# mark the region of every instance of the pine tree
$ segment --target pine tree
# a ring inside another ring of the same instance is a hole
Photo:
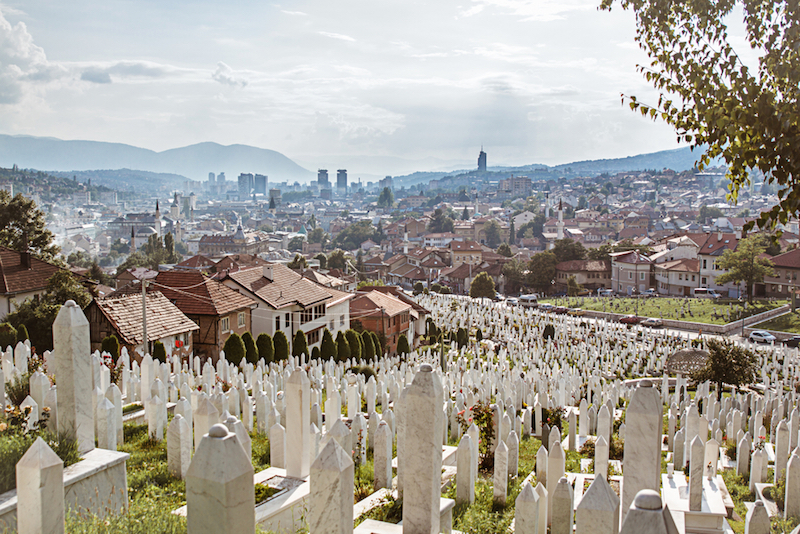
[[[336,338],[337,352],[336,362],[345,362],[350,356],[350,349],[349,344],[344,334],[340,331],[339,331]]]
[[[224,345],[225,359],[237,366],[245,356],[246,352],[246,347],[240,336],[234,332],[229,336]]]
[[[354,361],[358,362],[361,357],[361,352],[360,337],[353,329],[348,329],[345,333],[346,338],[350,349],[350,356]]]
[[[289,346],[288,341],[285,334],[280,330],[278,330],[273,337],[274,353],[274,361],[279,362],[288,359],[289,353]]]
[[[25,325],[26,324],[21,324],[17,330],[17,342],[23,342],[29,339],[29,337],[27,329]]]
[[[113,334],[103,339],[101,343],[101,352],[106,352],[111,355],[114,360],[118,359],[120,350],[118,338]]]
[[[398,340],[397,349],[397,354],[401,356],[405,356],[410,353],[409,343],[407,338],[405,334],[401,334]]]
[[[326,327],[323,332],[321,346],[321,358],[326,361],[332,359],[337,360],[337,346],[330,331]]]
[[[361,341],[363,346],[363,350],[362,357],[366,360],[374,359],[376,353],[374,344],[372,339],[371,332],[364,330],[361,335]]]
[[[272,337],[265,333],[258,334],[256,341],[256,345],[258,353],[260,359],[264,360],[266,364],[272,363],[274,359],[274,346]]]
[[[299,358],[303,355],[306,355],[307,358],[309,354],[305,333],[301,330],[297,330],[294,337],[292,345],[292,356]]]
[[[166,363],[166,357],[167,357],[165,348],[162,342],[158,340],[154,342],[153,354],[152,355],[153,359],[161,362],[162,363]]]

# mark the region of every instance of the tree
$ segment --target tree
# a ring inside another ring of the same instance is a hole
[[[556,275],[556,267],[558,260],[554,253],[550,251],[546,251],[534,255],[529,262],[528,269],[528,284],[536,289],[541,293],[547,293],[551,288]]]
[[[339,331],[336,338],[337,352],[336,362],[343,362],[347,360],[350,356],[350,349],[349,344],[345,336],[342,331]]]
[[[256,345],[258,353],[260,359],[265,361],[268,364],[273,362],[274,358],[274,351],[273,338],[268,334],[263,332],[256,338]]]
[[[330,254],[327,261],[327,265],[329,269],[338,269],[346,272],[347,268],[345,254],[343,250],[337,249]]]
[[[305,332],[299,329],[298,329],[294,336],[292,346],[292,356],[299,358],[303,355],[309,356],[309,352]]]
[[[504,256],[509,258],[513,256],[513,253],[508,243],[501,243],[499,247],[497,249],[497,253]]]
[[[398,339],[397,348],[397,354],[402,357],[403,357],[410,353],[409,341],[405,334],[401,334]]]
[[[259,359],[259,353],[255,341],[252,336],[251,332],[247,331],[242,336],[242,340],[244,344],[245,348],[245,360],[249,363],[256,365]]]
[[[234,332],[227,339],[224,345],[225,359],[229,362],[237,366],[238,366],[246,354],[246,348],[242,339],[238,334]]]
[[[113,283],[113,279],[109,275],[105,273],[99,265],[95,262],[91,264],[91,266],[87,274],[88,278],[106,286],[111,286]]]
[[[0,351],[6,350],[9,346],[13,348],[17,341],[17,332],[15,328],[7,322],[3,322],[5,323],[0,323]]]
[[[307,239],[308,243],[312,244],[319,243],[324,246],[328,239],[328,235],[321,227],[317,227],[307,234]]]
[[[572,297],[577,296],[581,289],[581,285],[577,283],[576,279],[574,275],[569,275],[567,282],[567,292],[568,296]]]
[[[392,190],[388,187],[384,187],[379,196],[377,202],[377,206],[380,208],[391,208],[394,203],[394,196]]]
[[[649,65],[637,67],[661,94],[657,103],[644,104],[634,96],[623,95],[632,109],[655,120],[659,118],[674,128],[679,140],[703,151],[696,166],[701,170],[718,158],[725,160],[731,191],[728,196],[734,202],[750,182],[750,170],[759,169],[767,182],[780,186],[779,203],[759,216],[758,227],[764,228],[796,216],[800,202],[800,111],[797,88],[800,83],[800,35],[797,31],[798,15],[796,3],[789,0],[726,2],[663,2],[659,0],[619,0],[622,7],[633,11],[636,18],[637,40],[652,60]],[[728,28],[730,15],[741,8],[748,57],[758,56],[758,67],[753,69],[745,65],[734,47]],[[615,0],[603,0],[601,8],[610,10]],[[750,230],[754,223],[748,222],[744,230]]]
[[[612,251],[612,246],[606,243],[599,246],[600,247],[591,248],[587,250],[587,258],[590,260],[596,260],[603,261],[611,259],[610,254]]]
[[[381,356],[385,355],[386,351],[386,339],[385,334],[381,333],[380,337],[376,332],[371,332],[372,337],[376,352],[376,356]]]
[[[449,218],[441,208],[436,208],[427,228],[430,233],[441,233],[452,232],[454,228],[454,221],[450,217]]]
[[[354,250],[359,247],[364,242],[370,239],[377,239],[375,235],[375,231],[370,220],[359,221],[347,227],[338,234],[334,240],[336,245],[347,250]]]
[[[304,236],[296,236],[289,240],[287,247],[289,251],[301,251],[305,240]]]
[[[314,259],[318,260],[321,269],[326,269],[327,267],[327,256],[323,253],[318,253],[318,254],[314,256]]]
[[[468,207],[466,205],[462,211],[461,220],[469,220],[470,216],[469,215]]]
[[[469,338],[467,330],[463,327],[459,327],[456,334],[456,339],[458,348],[460,349],[466,346],[469,342]]]
[[[167,356],[164,344],[160,340],[156,340],[153,345],[153,351],[152,358],[156,361],[158,361],[162,363],[166,363]]]
[[[470,285],[470,297],[475,298],[495,298],[495,286],[492,278],[487,272],[481,272],[473,279]]]
[[[752,383],[755,379],[758,368],[758,359],[753,351],[726,340],[712,338],[707,340],[706,345],[709,353],[705,366],[692,374],[692,379],[697,383],[708,381],[716,383],[718,400],[721,399],[724,383],[738,388]]]
[[[724,216],[724,212],[720,208],[703,205],[700,209],[698,213],[697,220],[698,223],[705,224],[708,219],[715,219]]]
[[[57,256],[60,250],[58,246],[53,243],[54,236],[46,227],[45,213],[38,209],[34,201],[26,198],[20,193],[12,197],[8,191],[0,190],[0,245],[18,251],[29,250],[33,256],[52,263],[57,261]]]
[[[555,255],[558,263],[566,261],[577,260],[581,260],[586,258],[586,250],[580,242],[565,237],[564,239],[556,240],[552,251]]]
[[[87,291],[73,276],[69,271],[63,270],[57,271],[48,279],[45,296],[48,301],[53,304],[63,305],[68,300],[74,300],[81,308],[85,308],[91,301],[91,296]]]
[[[332,359],[336,360],[337,352],[337,347],[332,335],[328,328],[325,328],[323,332],[321,346],[321,358],[326,361]]]
[[[772,262],[768,259],[759,256],[767,250],[762,243],[762,237],[755,235],[740,240],[735,251],[729,249],[725,250],[721,258],[716,262],[719,269],[727,271],[716,277],[716,282],[719,286],[729,282],[736,284],[744,282],[746,289],[748,302],[752,302],[753,284],[763,282],[765,276],[773,276]]]
[[[113,334],[104,338],[101,343],[101,352],[105,352],[111,355],[115,362],[118,357],[119,359],[120,350],[118,338]]]
[[[582,210],[586,208],[587,206],[587,200],[586,196],[582,195],[579,197],[577,209]]]
[[[308,267],[308,263],[305,257],[300,254],[296,254],[292,261],[287,264],[287,267],[291,269],[305,269]]]
[[[491,220],[484,225],[484,230],[486,237],[486,243],[489,247],[494,248],[498,246],[502,240],[501,235],[501,228],[499,224],[496,220]]]
[[[319,347],[315,346],[314,346],[311,351],[311,360],[319,360],[320,358],[320,351]]]
[[[375,348],[372,337],[369,331],[364,331],[360,334],[361,336],[361,341],[363,349],[362,357],[368,361],[375,358],[376,353]]]
[[[19,328],[17,330],[17,340],[16,338],[17,343],[22,342],[24,343],[27,340],[29,340],[29,337],[27,329],[25,325],[26,324],[21,324]]]
[[[287,337],[281,330],[277,330],[273,336],[274,354],[274,361],[278,362],[287,360],[289,355],[289,346]]]
[[[348,329],[345,333],[345,337],[348,343],[350,350],[350,356],[354,361],[358,361],[361,357],[361,348],[360,337],[358,333],[351,329]]]
[[[75,267],[88,268],[93,264],[93,258],[89,254],[83,251],[80,250],[70,253],[66,260],[68,264]]]
[[[508,243],[510,244],[514,244],[516,240],[516,237],[515,222],[512,216],[510,223],[509,236]]]

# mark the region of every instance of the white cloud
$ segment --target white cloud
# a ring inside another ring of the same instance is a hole
[[[0,104],[15,104],[21,101],[24,95],[24,87],[27,82],[39,79],[49,79],[55,72],[48,63],[44,50],[40,47],[34,44],[32,35],[28,31],[24,22],[19,22],[13,26],[0,11]]]
[[[355,42],[356,40],[350,36],[337,33],[321,31],[320,30],[319,34],[323,36],[331,38],[345,41],[350,42]]]
[[[308,14],[304,12],[298,11],[281,10],[281,12],[288,15],[297,16],[308,16]]]
[[[233,86],[246,87],[249,81],[240,75],[229,66],[223,62],[217,62],[217,68],[212,75],[212,78],[216,81],[223,84]]]

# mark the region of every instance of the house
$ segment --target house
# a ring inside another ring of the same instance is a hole
[[[251,310],[256,307],[256,301],[231,289],[214,278],[210,278],[198,271],[173,270],[159,272],[155,278],[149,281],[147,291],[159,291],[185,315],[200,328],[193,332],[192,345],[196,356],[216,362],[227,338],[234,332],[241,335],[248,331],[256,335],[251,326]],[[114,292],[109,298],[124,293],[141,293],[141,286],[137,283],[132,283]]]
[[[142,297],[139,293],[119,294],[116,298],[94,299],[84,311],[89,322],[91,351],[100,350],[103,339],[113,334],[118,338],[121,347],[126,347],[130,355],[134,354],[137,349],[141,350],[143,344]],[[146,293],[148,352],[152,354],[154,342],[161,341],[164,345],[167,355],[177,355],[184,359],[193,351],[192,341],[194,332],[199,330],[199,326],[187,317],[158,290]]]
[[[419,304],[396,286],[365,286],[360,292],[378,291],[392,296],[411,306],[411,321],[410,330],[411,334],[408,336],[409,342],[412,347],[416,346],[416,341],[425,333],[426,323],[426,319],[430,316],[431,312]],[[411,345],[413,339],[414,344]]]
[[[692,289],[700,286],[700,261],[697,259],[683,258],[654,264],[654,268],[656,284],[656,288],[659,294],[665,295],[687,297],[692,296]]]
[[[735,251],[738,245],[738,240],[735,234],[719,232],[707,234],[700,234],[705,238],[702,242],[698,249],[698,258],[700,261],[700,283],[699,287],[712,288],[723,295],[735,298],[739,296],[741,288],[737,285],[732,283],[728,283],[723,285],[716,283],[716,277],[726,272],[718,266],[717,262],[726,250]]]
[[[450,253],[450,267],[456,267],[463,263],[474,265],[480,264],[483,260],[482,258],[483,254],[482,248],[478,242],[467,240],[462,241],[451,241],[447,247]]]
[[[302,330],[306,336],[309,349],[320,343],[324,329],[328,328],[334,338],[339,331],[345,331],[350,328],[350,315],[349,302],[354,295],[318,284],[281,264],[271,263],[266,265],[227,273],[222,280],[226,287],[252,299],[256,304],[253,317],[253,334],[265,332],[272,336],[279,330],[283,332],[291,344],[293,337],[298,330]]]
[[[611,262],[608,260],[574,260],[557,263],[556,267],[556,285],[558,291],[566,291],[568,281],[570,276],[574,276],[577,283],[584,288],[592,290],[611,287]]]
[[[349,303],[350,316],[359,321],[364,329],[374,332],[385,341],[386,352],[392,356],[396,353],[398,340],[401,335],[405,334],[411,347],[414,337],[413,324],[411,320],[411,314],[413,307],[409,304],[400,300],[396,296],[378,291],[370,291],[363,293],[358,293]]]
[[[641,293],[653,286],[652,273],[652,268],[653,262],[647,257],[634,250],[611,253],[611,279],[612,289],[617,293],[630,295],[636,293]]]
[[[15,311],[16,307],[27,299],[36,295],[41,295],[45,293],[48,279],[62,268],[38,259],[32,256],[30,252],[20,252],[4,247],[0,247],[0,319],[4,318],[9,313]]]
[[[425,247],[433,247],[442,248],[447,247],[448,244],[455,239],[460,239],[457,234],[450,232],[445,232],[443,233],[433,233],[423,236],[423,243]]]
[[[797,281],[800,277],[800,249],[795,249],[770,258],[773,264],[773,276],[765,276],[763,284],[756,284],[756,294],[762,294],[768,297],[774,297],[785,299],[790,297],[792,289],[797,287]]]
[[[526,224],[533,222],[536,216],[535,214],[527,210],[513,217],[514,224],[516,229],[520,228]]]

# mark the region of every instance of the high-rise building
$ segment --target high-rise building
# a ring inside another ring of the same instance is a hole
[[[215,181],[215,173],[213,172],[209,172],[208,175],[208,182],[213,184]]]
[[[487,168],[487,155],[484,151],[482,146],[479,154],[478,163],[478,171],[481,172],[486,172]]]
[[[245,201],[250,199],[251,194],[254,187],[254,177],[252,173],[241,173],[238,178],[238,197],[239,201]]]
[[[318,172],[318,185],[322,188],[328,186],[329,184],[328,172],[327,169],[319,169]]]
[[[257,195],[261,195],[266,196],[267,192],[267,187],[268,179],[267,175],[255,174],[254,179],[254,193]]]
[[[226,181],[225,173],[224,172],[220,172],[217,176],[217,182],[220,183],[225,183]]]
[[[347,189],[347,169],[341,169],[337,171],[337,190],[341,193],[346,193]]]

